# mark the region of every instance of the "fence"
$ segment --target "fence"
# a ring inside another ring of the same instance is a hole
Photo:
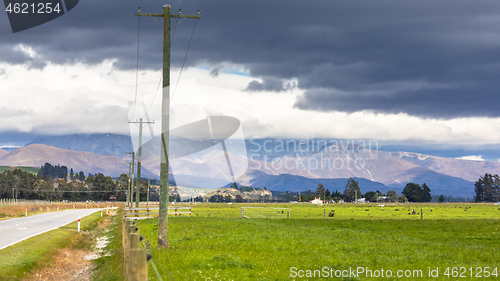
[[[20,206],[42,205],[51,205],[57,202],[55,202],[43,200],[36,200],[16,199],[2,199],[4,198],[0,199],[0,207]]]
[[[153,218],[158,217],[159,213],[159,207],[155,207],[149,208],[150,207],[147,207],[143,208],[125,208],[123,209],[123,213],[124,217],[134,219],[142,219]],[[181,215],[187,215],[187,214],[191,217],[192,212],[191,211],[191,207],[180,207],[174,206],[176,207],[168,207],[168,215],[180,216]],[[189,210],[187,211],[177,211],[179,210]]]
[[[124,250],[124,268],[126,279],[128,281],[144,281],[148,280],[148,262],[150,262],[158,280],[163,281],[152,259],[152,256],[147,252],[143,241],[143,249],[141,246],[142,236],[138,233],[138,229],[131,217],[130,219],[123,216],[122,246]]]

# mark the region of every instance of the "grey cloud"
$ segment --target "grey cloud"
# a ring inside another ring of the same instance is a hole
[[[257,92],[261,91],[265,91],[280,92],[290,90],[297,86],[292,82],[285,81],[281,79],[267,77],[261,82],[254,80],[250,82],[249,83],[245,89],[247,91],[253,91]]]
[[[500,67],[500,31],[497,27],[500,22],[500,2],[493,0],[400,1],[396,0],[360,1],[346,1],[316,0],[312,1],[282,0],[230,1],[212,0],[206,2],[201,12],[204,17],[197,24],[186,65],[188,67],[199,65],[212,67],[212,75],[218,75],[219,65],[230,64],[242,65],[254,77],[262,77],[262,82],[252,81],[246,90],[283,91],[281,82],[295,79],[305,93],[297,99],[295,107],[306,110],[353,112],[363,110],[391,113],[402,112],[417,116],[445,118],[464,116],[500,116],[500,111],[493,106],[500,102],[498,71]],[[133,69],[136,65],[137,31],[136,2],[112,0],[107,1],[83,0],[69,13],[42,26],[12,35],[7,24],[1,24],[0,61],[19,64],[30,59],[10,52],[18,43],[34,46],[41,55],[41,62],[62,63],[76,61],[98,63],[105,59],[116,59],[116,68]],[[140,69],[160,69],[162,58],[162,29],[153,18],[143,17],[141,21]],[[185,20],[177,26],[172,46],[172,68],[179,68],[182,63],[195,20]],[[154,1],[142,1],[142,12],[160,13],[162,4]],[[187,1],[183,8],[183,13],[195,13],[204,1]],[[181,3],[173,2],[172,10],[177,11]]]
[[[26,110],[22,109],[13,109],[5,106],[1,106],[3,107],[0,107],[0,117],[5,118],[11,118],[18,117],[29,116],[33,114],[33,112],[31,111]]]
[[[224,67],[221,63],[220,65],[217,65],[213,67],[212,68],[210,72],[210,75],[214,77],[218,77],[219,73]]]

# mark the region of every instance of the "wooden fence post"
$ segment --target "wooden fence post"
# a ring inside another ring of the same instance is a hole
[[[129,250],[130,244],[129,239],[130,235],[133,231],[133,227],[131,219],[126,219],[125,221],[124,228],[123,232],[124,232],[123,242],[124,256],[124,264],[125,274],[127,274],[128,261],[129,255]]]
[[[129,239],[130,243],[129,262],[127,276],[127,281],[147,281],[147,254],[145,249],[140,249],[140,235],[136,233],[131,233]]]

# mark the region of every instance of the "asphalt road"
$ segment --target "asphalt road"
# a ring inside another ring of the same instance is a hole
[[[24,240],[42,233],[61,227],[79,219],[101,210],[102,209],[71,209],[63,211],[54,212],[31,216],[0,221],[0,250]]]

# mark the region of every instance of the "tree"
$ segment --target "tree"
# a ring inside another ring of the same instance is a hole
[[[298,194],[298,202],[307,202],[307,198],[304,194],[300,194],[300,191]]]
[[[368,202],[376,202],[377,198],[376,200],[375,195],[376,193],[372,191],[370,191],[366,192],[363,196],[366,200]]]
[[[440,203],[442,203],[446,200],[445,199],[444,195],[441,194],[438,199],[439,204]]]
[[[238,184],[235,182],[234,181],[231,185],[231,188],[233,188],[237,190],[238,190]]]
[[[63,166],[59,167],[58,165],[58,178],[62,179],[67,180],[68,172],[68,168],[65,166]]]
[[[116,200],[119,201],[125,201],[127,200],[126,196],[129,186],[129,178],[127,174],[126,173],[122,173],[118,179],[117,184],[117,190],[118,192]]]
[[[431,192],[430,188],[425,184],[427,183],[423,183],[422,188],[422,201],[425,202],[430,202],[432,199]]]
[[[316,197],[323,197],[323,199],[324,199],[326,191],[324,187],[321,183],[319,183],[316,190],[316,194],[315,192]]]
[[[475,202],[496,202],[500,200],[500,178],[497,174],[493,175],[487,173],[476,182],[475,183]]]
[[[78,175],[78,179],[83,182],[84,180],[85,182],[85,176],[83,171],[80,171]]]
[[[116,187],[116,183],[109,176],[105,176],[101,173],[100,173],[92,177],[87,177],[86,182],[89,187],[90,191],[92,191],[91,195],[91,199],[97,201],[102,201],[109,200],[109,196],[115,194]]]
[[[240,203],[244,201],[242,196],[239,194],[237,194],[235,198],[235,202]]]
[[[250,187],[246,186],[240,186],[240,192],[250,192],[254,190],[250,185]]]
[[[334,191],[336,192],[332,192],[331,196],[333,200],[337,202],[341,200],[343,200],[344,196],[344,195],[337,190]]]
[[[405,195],[409,202],[430,202],[430,201],[432,197],[430,193],[430,188],[424,183],[422,187],[418,184],[414,183],[408,183],[402,192],[403,195]]]
[[[39,170],[38,175],[40,177],[45,177],[49,176],[56,179],[62,179],[66,180],[67,178],[68,173],[68,169],[66,166],[62,166],[58,165],[54,166],[49,163],[45,163]]]
[[[386,194],[387,198],[388,201],[391,202],[397,202],[399,197],[396,191],[392,190],[388,190]]]
[[[294,201],[295,198],[292,192],[290,192],[286,191],[285,195],[284,198],[285,196],[285,201],[291,202],[289,201]]]
[[[361,197],[361,192],[357,181],[352,178],[349,178],[346,184],[344,194],[344,200],[348,202],[352,202]]]

